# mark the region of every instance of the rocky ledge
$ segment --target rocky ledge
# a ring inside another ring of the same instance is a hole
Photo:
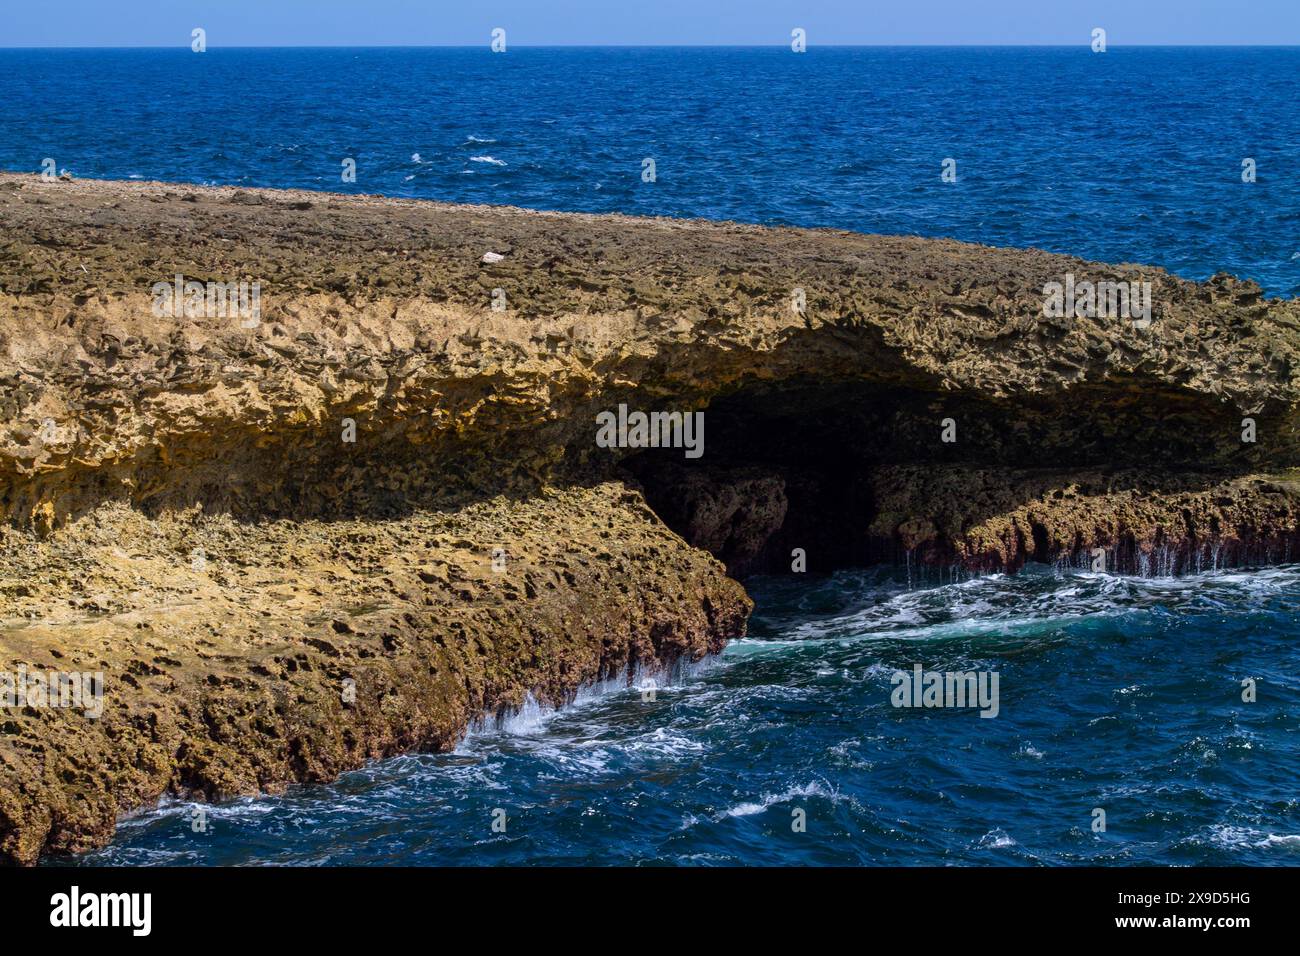
[[[453,746],[469,726],[536,700],[561,705],[585,684],[699,660],[743,632],[750,604],[736,578],[752,572],[824,571],[852,563],[907,560],[975,571],[1014,570],[1025,562],[1104,561],[1111,571],[1168,571],[1288,560],[1300,534],[1299,307],[1225,275],[1197,284],[1151,268],[922,239],[615,216],[587,216],[316,193],[0,177],[0,675],[103,674],[99,712],[32,699],[0,701],[0,858],[19,862],[105,844],[119,815],[169,794],[216,799],[327,779],[376,756]],[[596,417],[618,410],[704,415],[699,449],[602,447]],[[1149,282],[1151,313],[1143,319],[1043,307],[1049,283]],[[244,282],[257,292],[253,310],[223,309],[220,290]]]

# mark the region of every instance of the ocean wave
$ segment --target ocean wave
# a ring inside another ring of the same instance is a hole
[[[651,692],[656,696],[670,693],[684,682],[718,665],[718,656],[712,655],[693,662],[680,661],[669,668],[639,665],[634,668],[632,673],[586,684],[579,688],[571,702],[558,706],[539,701],[531,691],[526,693],[524,703],[519,707],[494,716],[482,716],[472,724],[461,745],[495,735],[528,737],[544,733],[552,721],[561,714],[572,717],[587,705],[603,702],[615,695],[640,695]]]
[[[1275,849],[1293,852],[1300,852],[1300,834],[1277,834],[1254,828],[1244,826],[1227,824],[1215,824],[1197,838],[1197,842],[1206,842],[1231,850],[1260,849]]]
[[[997,828],[985,834],[979,840],[977,845],[982,848],[1004,848],[1018,846],[1018,842],[1003,829]]]
[[[1257,843],[1256,846],[1268,848],[1277,847],[1291,851],[1300,852],[1300,834],[1288,834],[1284,835],[1272,834],[1268,834],[1265,838]]]
[[[901,577],[898,571],[839,572],[792,608],[759,609],[754,630],[781,632],[781,642],[865,640],[925,640],[978,635],[982,633],[1019,634],[1038,632],[1087,618],[1114,617],[1157,606],[1176,612],[1198,612],[1217,606],[1239,606],[1242,592],[1258,600],[1294,591],[1300,583],[1300,567],[1289,565],[1251,571],[1209,571],[1180,577],[1154,578],[1032,567],[1015,576],[994,574],[957,582],[916,587]],[[817,601],[847,606],[840,613],[808,614]],[[762,636],[752,636],[749,645],[764,643]],[[779,603],[779,588],[771,596]]]
[[[762,813],[771,807],[787,803],[794,800],[812,798],[821,798],[836,803],[853,800],[841,795],[838,791],[819,781],[814,781],[809,783],[790,787],[783,791],[775,793],[765,793],[755,800],[740,802],[711,815],[708,819],[718,823],[730,818],[747,817]],[[683,820],[681,829],[687,829],[701,822],[700,818],[689,813]]]

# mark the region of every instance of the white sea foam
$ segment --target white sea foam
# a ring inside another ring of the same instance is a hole
[[[1253,828],[1223,824],[1218,824],[1209,828],[1202,840],[1230,849],[1241,850],[1250,848],[1261,849],[1278,849],[1286,851],[1300,851],[1300,834],[1276,834]]]
[[[1016,840],[1003,830],[998,828],[993,830],[981,837],[978,844],[980,847],[995,848],[1004,848],[1018,845]]]
[[[670,693],[683,682],[717,665],[717,657],[707,657],[697,662],[680,662],[671,669],[637,666],[630,677],[624,675],[584,685],[577,691],[572,701],[559,708],[539,701],[532,692],[526,693],[523,705],[516,710],[497,716],[482,717],[472,724],[466,742],[491,734],[524,737],[541,735],[559,713],[572,714],[586,705],[620,694],[639,695],[653,686],[654,695]]]
[[[1239,603],[1242,590],[1261,600],[1293,590],[1300,581],[1300,567],[1289,565],[1246,571],[1210,571],[1178,577],[1148,577],[1097,574],[1087,571],[1030,567],[1017,576],[987,575],[962,581],[915,588],[881,571],[840,572],[800,597],[793,611],[755,614],[767,630],[783,635],[778,642],[755,638],[735,644],[738,652],[752,651],[757,645],[808,644],[819,642],[920,640],[925,641],[993,635],[1010,637],[1061,626],[1084,619],[1121,616],[1155,605],[1197,611]],[[846,607],[838,613],[811,613],[830,596]],[[1058,585],[1044,591],[1044,578],[1054,578]]]
[[[500,166],[504,166],[508,165],[505,161],[497,159],[488,155],[483,155],[479,156],[474,156],[470,157],[470,161],[475,162],[486,163]]]
[[[1204,837],[1204,841],[1231,848],[1242,848],[1253,845],[1257,845],[1260,838],[1266,835],[1259,831],[1243,827],[1221,824],[1217,824],[1209,828]]]
[[[1291,834],[1285,835],[1269,834],[1256,845],[1262,847],[1279,847],[1293,851],[1300,851],[1300,834]]]
[[[711,818],[715,823],[730,818],[751,816],[763,812],[769,808],[796,800],[817,797],[830,800],[833,804],[852,799],[843,796],[836,790],[819,781],[814,781],[803,785],[794,786],[778,793],[765,793],[756,800],[741,802],[712,815]],[[685,829],[699,822],[699,818],[689,815],[684,820],[682,828]]]

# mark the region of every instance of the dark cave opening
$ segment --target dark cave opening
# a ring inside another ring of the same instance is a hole
[[[1077,485],[1090,494],[1130,489],[1135,497],[1204,488],[1235,474],[1246,474],[1284,453],[1277,441],[1244,445],[1240,440],[1241,415],[1222,403],[1129,380],[1052,395],[997,399],[858,381],[801,380],[750,384],[715,399],[706,408],[705,454],[691,461],[675,448],[642,449],[621,464],[642,488],[652,509],[687,541],[716,555],[738,579],[755,573],[830,572],[841,567],[903,562],[915,557],[929,564],[972,564],[970,555],[956,554],[950,541],[978,521],[1036,500],[1069,508]],[[1063,544],[1038,523],[1016,531],[1010,550],[1029,560],[1050,562],[1091,547],[1086,534],[1072,533]],[[1137,553],[1137,539],[1114,542],[1124,554]],[[984,556],[974,564],[992,569],[998,560]]]

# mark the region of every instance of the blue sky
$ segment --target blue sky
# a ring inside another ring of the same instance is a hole
[[[505,27],[510,45],[627,44],[784,44],[795,26],[806,28],[809,44],[1086,44],[1093,26],[1107,29],[1109,44],[1300,44],[1300,0],[907,0],[810,0],[501,0],[121,0],[58,0],[48,3],[7,0],[0,21],[0,46],[188,46],[194,26],[207,30],[209,46],[286,45],[486,45],[493,27]]]

